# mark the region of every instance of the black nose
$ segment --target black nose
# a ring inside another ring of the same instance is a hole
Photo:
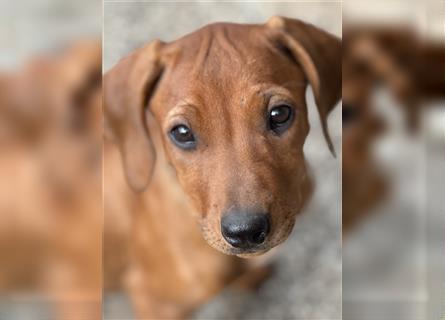
[[[238,211],[231,211],[223,216],[221,222],[221,227],[222,235],[229,244],[236,248],[249,249],[261,244],[265,241],[270,229],[270,226],[268,214],[262,213],[254,213],[236,210]]]

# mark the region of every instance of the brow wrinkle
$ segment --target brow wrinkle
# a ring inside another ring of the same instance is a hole
[[[197,55],[196,62],[194,65],[192,72],[193,74],[197,74],[198,73],[202,70],[202,66],[206,65],[209,59],[210,55],[211,48],[213,43],[214,36],[212,32],[207,32],[209,33],[205,33]]]
[[[222,30],[221,43],[220,43],[222,48],[229,53],[229,56],[236,57],[239,62],[241,62],[245,59],[243,59],[243,54],[232,40],[229,35],[227,28],[223,28]],[[236,53],[233,56],[232,53]]]

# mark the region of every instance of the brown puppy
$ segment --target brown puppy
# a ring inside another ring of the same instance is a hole
[[[22,69],[5,76],[0,84],[0,142],[0,221],[0,294],[15,294],[24,290],[34,292],[38,298],[48,299],[53,303],[55,319],[99,319],[101,315],[101,237],[102,229],[101,154],[101,47],[98,41],[81,42],[54,56],[35,58]]]
[[[342,83],[342,223],[344,235],[354,227],[372,208],[382,200],[386,190],[386,181],[374,157],[372,148],[385,129],[384,119],[375,112],[371,99],[376,82],[376,76],[371,66],[355,56],[352,48],[355,44],[355,39],[347,31],[343,40]]]
[[[342,98],[343,102],[342,167],[343,231],[348,231],[382,201],[389,190],[389,181],[376,161],[372,148],[382,135],[385,126],[384,119],[376,113],[372,100],[376,86],[385,86],[399,102],[406,117],[406,124],[408,129],[417,129],[422,113],[424,103],[444,98],[445,92],[445,48],[442,44],[422,39],[409,27],[389,27],[351,26],[344,29],[343,50]]]
[[[154,41],[123,59],[105,75],[104,82],[106,133],[120,151],[124,172],[117,171],[121,165],[114,146],[105,144],[105,273],[109,262],[114,271],[127,269],[127,281],[138,316],[148,318],[181,318],[240,274],[245,268],[245,261],[218,253],[248,257],[261,254],[283,242],[292,230],[296,216],[307,201],[312,191],[312,184],[303,152],[303,145],[309,130],[305,97],[306,85],[312,85],[328,147],[333,151],[326,124],[328,115],[341,96],[341,43],[339,39],[311,25],[292,19],[273,17],[265,25],[242,25],[223,23],[210,25],[169,44]],[[124,186],[124,175],[132,189],[145,192],[136,194]],[[121,256],[111,247],[117,244],[124,250]],[[128,263],[124,255],[127,244],[130,254]],[[208,247],[203,238],[216,250]]]

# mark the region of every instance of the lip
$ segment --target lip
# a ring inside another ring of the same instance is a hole
[[[248,249],[231,248],[230,253],[239,257],[245,258],[257,256],[262,254],[270,250],[270,248],[266,248],[263,246],[262,246],[254,248]]]
[[[270,250],[268,249],[263,249],[259,250],[255,250],[247,251],[234,254],[238,257],[243,258],[253,258],[261,255]]]

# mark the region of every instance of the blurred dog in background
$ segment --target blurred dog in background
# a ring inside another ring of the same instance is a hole
[[[19,70],[0,75],[0,188],[0,261],[0,291],[4,296],[20,297],[20,293],[31,292],[39,299],[49,300],[58,319],[101,319],[101,260],[102,210],[101,139],[102,131],[101,64],[102,58],[100,41],[85,40],[77,43],[59,52],[32,59]]]
[[[424,107],[429,102],[445,98],[445,44],[421,38],[412,28],[400,26],[396,27],[349,26],[344,29],[343,46],[343,137],[343,172],[342,186],[343,210],[343,227],[346,232],[365,216],[382,201],[389,192],[390,182],[375,158],[374,146],[384,134],[386,125],[385,120],[378,112],[373,97],[377,88],[383,86],[388,88],[403,109],[406,128],[412,133],[417,133]]]

